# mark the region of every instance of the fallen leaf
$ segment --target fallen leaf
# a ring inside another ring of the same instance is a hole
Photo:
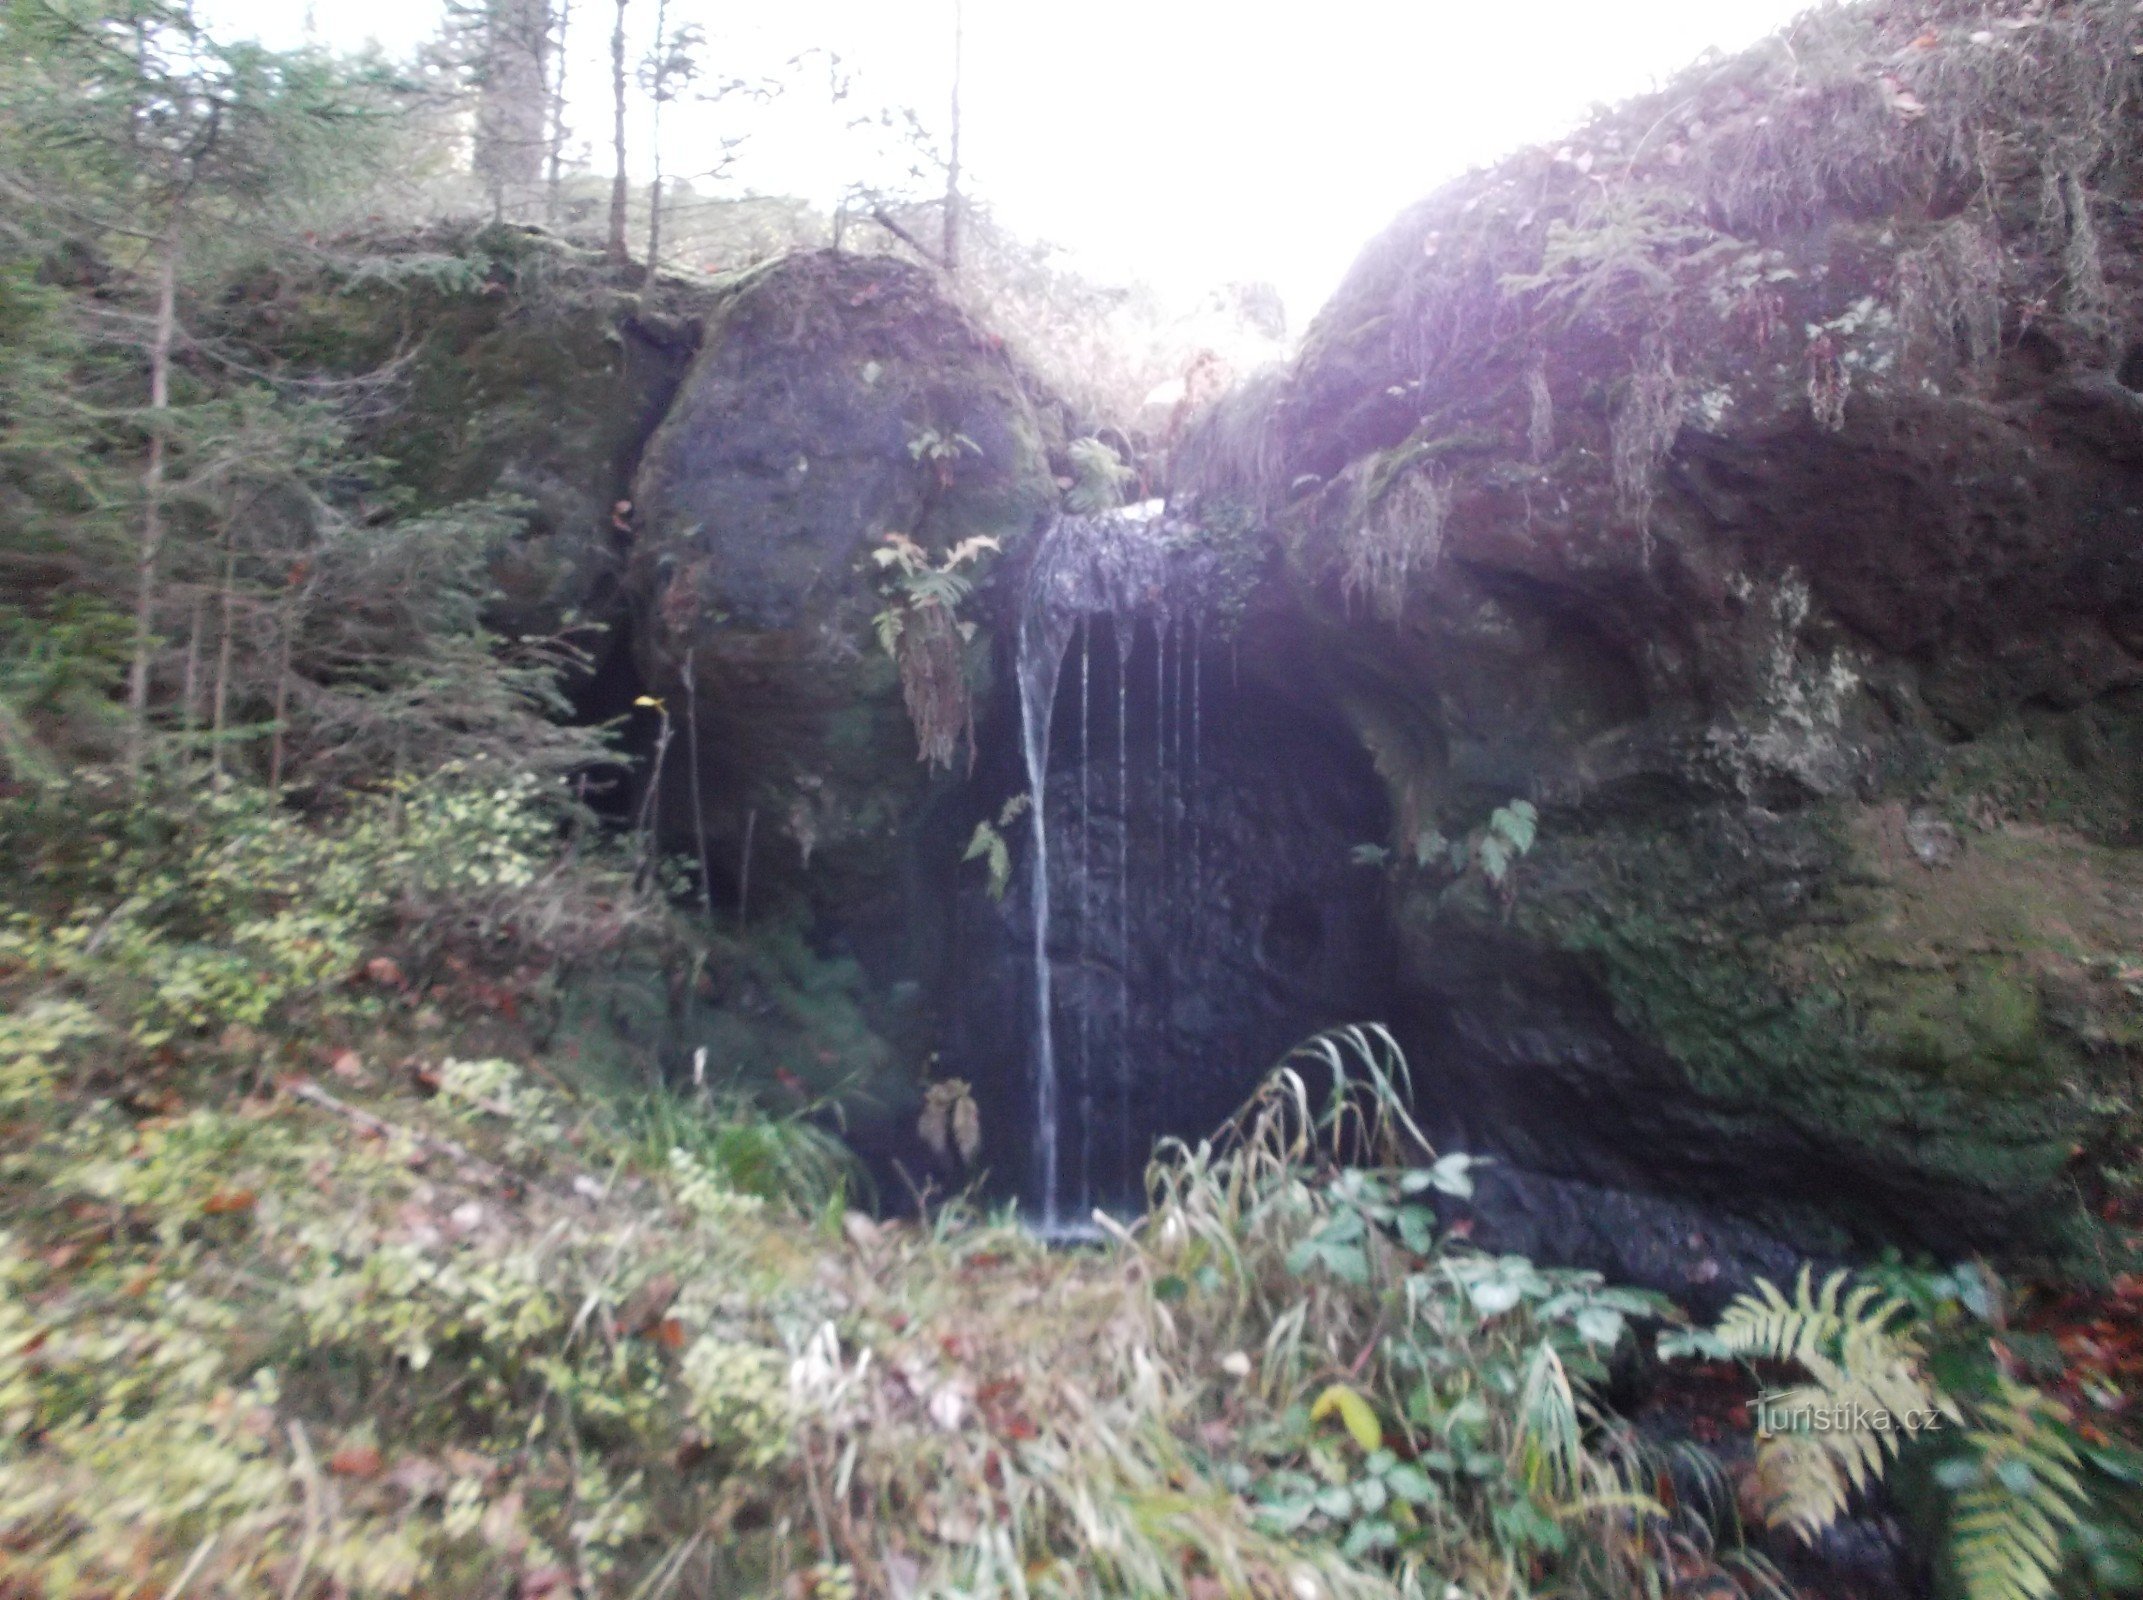
[[[345,1080],[359,1080],[365,1076],[363,1058],[357,1051],[345,1049],[336,1055],[329,1066],[332,1075]]]
[[[618,1326],[627,1336],[636,1336],[648,1332],[664,1320],[679,1291],[678,1281],[674,1274],[664,1271],[648,1279],[625,1300],[617,1315]]]
[[[653,1326],[649,1335],[659,1346],[673,1351],[681,1348],[685,1341],[685,1331],[682,1322],[675,1318],[664,1318]]]
[[[345,1445],[332,1454],[328,1461],[329,1471],[338,1476],[361,1479],[369,1479],[377,1476],[383,1468],[383,1457],[377,1447],[362,1444]]]
[[[257,1194],[249,1189],[235,1190],[219,1190],[212,1193],[204,1203],[204,1212],[209,1215],[222,1215],[239,1214],[251,1211],[257,1204]]]
[[[406,981],[402,970],[394,960],[385,956],[377,956],[367,961],[363,969],[366,976],[373,982],[382,986],[399,988],[404,986]]]

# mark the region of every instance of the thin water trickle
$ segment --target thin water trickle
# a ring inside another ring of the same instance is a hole
[[[1171,620],[1164,609],[1155,620],[1154,793],[1158,844],[1157,907],[1165,920],[1169,899],[1168,875],[1170,831],[1166,759],[1167,703],[1166,696],[1168,641]],[[1154,984],[1153,1015],[1157,1020],[1166,1016],[1170,999],[1164,928],[1164,948],[1153,968]],[[1163,1125],[1171,1119],[1173,1111],[1172,1085],[1163,1073],[1155,1087]]]
[[[1202,637],[1197,616],[1190,617],[1191,688],[1190,805],[1190,899],[1193,939],[1204,920],[1198,916],[1203,886],[1200,815],[1200,777],[1202,758]]]
[[[1116,998],[1117,1004],[1116,1121],[1119,1182],[1129,1182],[1131,1154],[1130,1077],[1130,1002],[1129,871],[1131,810],[1128,791],[1128,743],[1127,690],[1133,635],[1127,619],[1119,618],[1112,625],[1117,657],[1116,689],[1118,844]]]
[[[1046,643],[1050,619],[1046,610],[1030,604],[1021,620],[1019,647],[1023,750],[1031,807],[1033,849],[1029,895],[1032,919],[1035,1013],[1036,1133],[1041,1165],[1042,1227],[1048,1232],[1058,1226],[1058,1146],[1059,1096],[1052,1027],[1052,970],[1047,947],[1050,893],[1047,833],[1046,774],[1051,708],[1056,678],[1057,650]]]
[[[1193,554],[1203,542],[1183,539],[1156,502],[1112,514],[1059,518],[1036,550],[1017,632],[1022,748],[1033,820],[1027,890],[1031,932],[1036,1165],[1040,1228],[1051,1235],[1065,1232],[1068,1220],[1085,1216],[1097,1200],[1134,1199],[1140,1173],[1134,1150],[1132,1028],[1134,970],[1145,976],[1157,1026],[1166,1028],[1181,934],[1199,923],[1194,910],[1179,907],[1190,786],[1202,736],[1195,610],[1210,580]],[[1096,923],[1093,817],[1093,627],[1106,616],[1116,648],[1116,862],[1114,1130],[1116,1195],[1097,1195],[1096,1162],[1102,1096],[1096,1057],[1097,998],[1091,976],[1106,934]],[[1066,940],[1079,964],[1080,982],[1070,998],[1079,1011],[1073,1109],[1080,1122],[1075,1183],[1068,1183],[1063,1139],[1066,1091],[1056,1050],[1055,986],[1050,947],[1054,879],[1066,866],[1051,859],[1047,787],[1054,705],[1064,659],[1075,630],[1080,642],[1077,812],[1065,821],[1074,922]],[[1129,757],[1130,667],[1139,623],[1151,619],[1155,642],[1152,917],[1163,944],[1141,962],[1132,942],[1130,866],[1134,820]],[[1154,1086],[1153,1129],[1166,1129],[1173,1107],[1165,1073]],[[1185,698],[1185,651],[1189,651],[1190,703]]]
[[[1079,798],[1076,914],[1078,918],[1078,951],[1081,1000],[1079,1011],[1079,1073],[1081,1116],[1080,1215],[1092,1209],[1095,1106],[1092,1067],[1092,1005],[1086,1000],[1090,984],[1091,960],[1089,914],[1091,907],[1090,857],[1092,844],[1089,766],[1092,633],[1096,619],[1090,615],[1083,618],[1080,627]]]

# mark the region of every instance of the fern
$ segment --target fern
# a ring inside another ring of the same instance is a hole
[[[1843,1416],[1850,1425],[1811,1431],[1793,1429],[1764,1439],[1757,1451],[1756,1484],[1765,1519],[1774,1526],[1790,1526],[1811,1542],[1843,1513],[1851,1493],[1877,1482],[1913,1426],[1940,1413],[1957,1418],[1956,1408],[1921,1374],[1922,1349],[1916,1336],[1897,1325],[1906,1303],[1871,1284],[1847,1289],[1848,1275],[1840,1269],[1816,1287],[1805,1265],[1791,1299],[1768,1280],[1734,1302],[1715,1330],[1719,1344],[1730,1356],[1795,1363],[1812,1380],[1769,1399],[1773,1414]],[[1883,1419],[1879,1425],[1851,1425],[1861,1415]]]
[[[2079,1524],[2086,1493],[2077,1475],[2080,1459],[2059,1428],[2069,1417],[2065,1407],[2041,1392],[2004,1377],[1998,1398],[1980,1404],[1978,1425],[1965,1436],[1969,1455],[1947,1463],[1938,1475],[1955,1493],[1949,1553],[1966,1600],[2043,1600],[2054,1593],[2056,1576],[2063,1563],[2062,1536]]]
[[[1766,1280],[1732,1304],[1715,1329],[1662,1342],[1662,1353],[1790,1362],[1808,1374],[1809,1381],[1764,1402],[1773,1415],[1828,1415],[1829,1427],[1789,1429],[1763,1438],[1756,1452],[1754,1486],[1766,1521],[1812,1541],[1843,1514],[1854,1491],[1868,1489],[1920,1429],[1967,1421],[1965,1411],[1926,1376],[1925,1351],[1905,1300],[1874,1284],[1848,1288],[1846,1272],[1834,1272],[1817,1287],[1805,1265],[1790,1297]],[[2002,1375],[1994,1397],[1974,1400],[1962,1451],[1936,1468],[1936,1478],[1952,1495],[1948,1553],[1963,1600],[2049,1600],[2064,1562],[2063,1537],[2081,1524],[2087,1500],[2079,1456],[2061,1429],[2069,1414],[2057,1400]]]

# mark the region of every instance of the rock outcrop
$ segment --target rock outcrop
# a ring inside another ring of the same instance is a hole
[[[967,538],[988,537],[1010,553],[1053,507],[1056,495],[1040,419],[1026,383],[1004,349],[941,296],[926,271],[895,260],[821,253],[787,257],[723,287],[707,314],[702,350],[638,468],[629,585],[641,677],[697,721],[697,790],[680,749],[663,799],[674,849],[706,844],[734,877],[751,830],[762,885],[787,879],[851,919],[891,889],[900,870],[899,840],[928,791],[894,666],[874,635],[873,616],[886,606],[885,574],[870,557],[888,534],[908,536],[935,558]],[[987,653],[978,647],[969,666],[979,692]]]
[[[1566,1180],[1703,1197],[1820,1245],[1903,1237],[1946,1248],[2046,1243],[2093,1177],[2095,1145],[2143,1050],[2135,952],[2143,947],[2143,397],[2128,334],[2141,327],[2129,10],[2081,3],[1990,26],[1977,7],[1842,10],[1601,120],[1576,138],[1468,178],[1404,214],[1365,254],[1279,385],[1224,405],[1188,454],[1178,499],[1272,531],[1284,562],[1262,601],[1308,618],[1317,666],[1377,761],[1397,816],[1390,893],[1409,1028],[1450,1134]],[[1437,850],[1515,795],[1541,806],[1540,843],[1499,891]]]

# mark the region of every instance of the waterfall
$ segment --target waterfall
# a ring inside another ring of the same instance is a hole
[[[1131,955],[1129,913],[1130,802],[1129,793],[1127,691],[1133,635],[1120,619],[1113,626],[1117,660],[1117,772],[1118,838],[1116,982],[1117,1044],[1115,1108],[1117,1140],[1117,1169],[1120,1179],[1129,1171],[1131,1159],[1130,1078],[1130,1038],[1131,1034],[1130,975]]]
[[[1092,842],[1089,767],[1092,635],[1095,619],[1090,615],[1082,620],[1080,631],[1079,811],[1078,893],[1076,902],[1079,920],[1078,953],[1084,992],[1093,957],[1088,923],[1091,899],[1090,855]],[[1080,1210],[1091,1210],[1093,1194],[1092,1176],[1096,1106],[1093,1091],[1092,1009],[1090,1001],[1081,1005],[1079,1015],[1079,1060],[1081,1120]]]
[[[1035,1011],[1036,1139],[1041,1163],[1042,1225],[1046,1232],[1058,1229],[1059,1089],[1053,1039],[1052,970],[1048,955],[1050,877],[1047,838],[1046,774],[1049,732],[1061,642],[1048,642],[1050,618],[1047,610],[1030,604],[1022,618],[1018,645],[1023,751],[1029,792],[1033,862],[1029,895],[1032,920]]]
[[[1140,621],[1150,619],[1155,643],[1153,788],[1159,873],[1152,887],[1167,940],[1197,933],[1196,908],[1180,906],[1186,814],[1194,803],[1186,786],[1200,741],[1196,609],[1209,580],[1210,550],[1154,502],[1117,512],[1059,518],[1041,538],[1030,569],[1016,634],[1022,748],[1032,816],[1027,902],[1033,974],[1031,1043],[1036,1140],[1033,1185],[1040,1230],[1056,1234],[1078,1226],[1095,1202],[1096,1121],[1100,1113],[1094,1042],[1096,988],[1090,979],[1101,930],[1091,926],[1095,888],[1091,775],[1093,626],[1108,617],[1116,645],[1117,851],[1115,882],[1116,1054],[1113,1090],[1117,1182],[1134,1185],[1131,918],[1130,664]],[[1080,965],[1075,1089],[1079,1144],[1069,1162],[1064,1151],[1066,1087],[1057,1049],[1056,990],[1051,952],[1053,871],[1048,796],[1051,728],[1065,655],[1075,632],[1080,640],[1076,809],[1066,830],[1076,924],[1070,944]],[[1155,959],[1157,1016],[1166,1019],[1176,952],[1168,949]],[[1186,650],[1193,704],[1185,705]]]

